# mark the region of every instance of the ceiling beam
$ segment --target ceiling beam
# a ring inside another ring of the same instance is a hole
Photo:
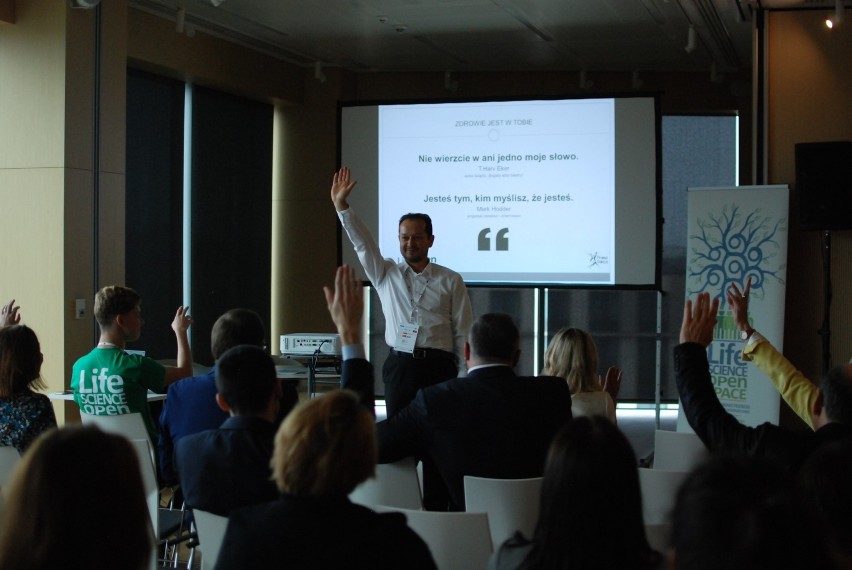
[[[13,24],[15,23],[15,0],[0,0],[0,21],[7,22]]]

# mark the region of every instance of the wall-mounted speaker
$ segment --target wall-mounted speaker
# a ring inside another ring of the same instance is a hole
[[[843,230],[852,229],[852,141],[833,141],[827,142],[799,143],[795,145],[796,177],[797,193],[799,198],[800,230]]]

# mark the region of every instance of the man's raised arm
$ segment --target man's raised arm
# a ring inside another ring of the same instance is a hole
[[[165,381],[165,385],[169,385],[175,381],[192,376],[193,372],[191,350],[189,345],[187,332],[192,323],[192,318],[189,314],[189,307],[179,306],[171,325],[176,337],[177,347],[177,367],[166,367]]]
[[[356,277],[354,269],[347,265],[342,265],[336,271],[334,290],[327,286],[323,288],[328,310],[341,338],[343,358],[344,359],[341,376],[341,387],[355,391],[359,395],[362,405],[367,406],[375,416],[375,401],[373,372],[372,365],[367,361],[361,338],[360,329],[363,312],[363,287]]]

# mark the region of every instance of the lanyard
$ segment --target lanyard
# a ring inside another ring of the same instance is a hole
[[[409,271],[406,271],[404,275],[407,289],[408,289],[409,297],[412,307],[410,318],[410,322],[414,323],[419,310],[420,301],[421,301],[431,279],[427,277],[422,289],[420,290],[419,294],[415,294],[414,289],[414,282]]]

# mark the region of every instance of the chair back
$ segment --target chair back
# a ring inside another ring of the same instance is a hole
[[[464,488],[466,512],[487,512],[492,542],[496,546],[500,545],[517,531],[521,531],[526,538],[532,538],[538,518],[540,507],[540,495],[543,478],[509,479],[498,479],[469,476],[464,476]]]
[[[141,475],[153,531],[158,535],[158,527],[159,491],[149,443],[146,436],[144,439],[140,438],[129,440],[136,453],[139,462]]]
[[[17,449],[12,446],[2,446],[0,449],[0,489],[5,490],[8,486],[12,474],[15,468],[20,461],[21,457]]]
[[[708,455],[707,448],[696,434],[691,432],[677,432],[665,430],[656,430],[653,468],[674,471],[690,471],[705,459]]]
[[[638,468],[641,493],[642,497],[643,517],[646,525],[665,523],[669,522],[669,516],[674,504],[677,491],[689,472],[656,469]]]
[[[422,508],[422,500],[415,460],[412,456],[394,463],[377,465],[375,478],[368,479],[359,485],[349,496],[351,501],[365,506],[372,507],[380,505],[418,510]]]
[[[192,510],[198,535],[199,546],[202,556],[201,570],[212,570],[215,566],[228,524],[228,518],[226,517],[195,509]]]
[[[136,412],[132,413],[115,415],[96,415],[81,413],[81,423],[95,425],[105,432],[123,435],[129,439],[146,439],[150,442],[150,437],[148,433],[143,419],[140,413]]]
[[[439,512],[416,510],[379,506],[374,509],[378,512],[400,512],[406,515],[409,527],[421,537],[429,548],[439,570],[465,570],[486,568],[492,552],[492,545],[488,523],[488,515],[484,513],[452,512]]]
[[[659,552],[664,553],[667,549],[670,543],[670,538],[672,526],[670,523],[661,523],[657,524],[645,524],[646,537],[651,548]]]

